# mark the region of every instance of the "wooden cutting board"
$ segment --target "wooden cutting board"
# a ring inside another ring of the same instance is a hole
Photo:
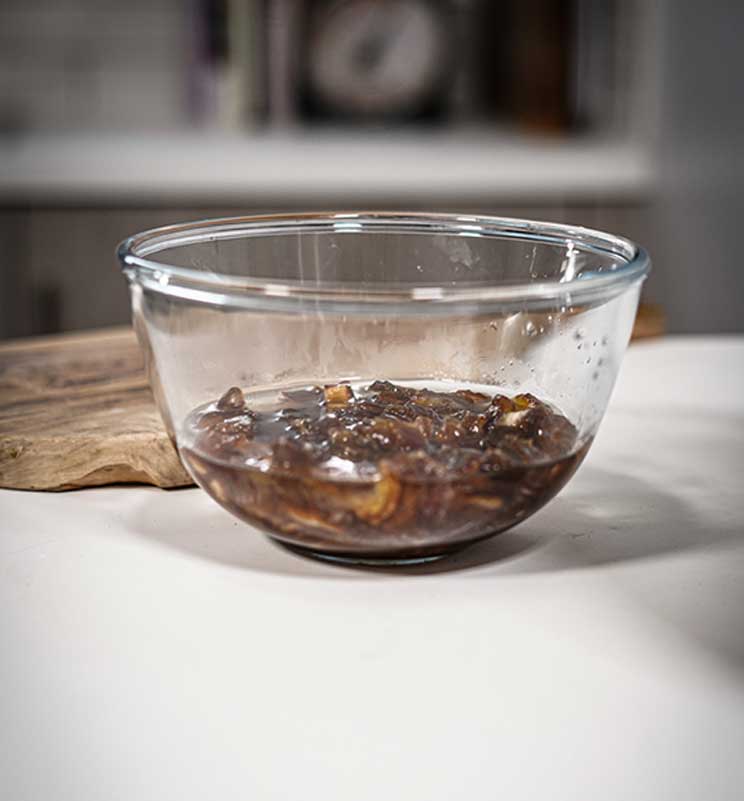
[[[178,487],[192,483],[165,431],[146,380],[142,356],[131,328],[120,328],[90,333],[31,339],[0,345],[0,487],[45,490],[62,490],[116,483],[145,483],[163,487]]]
[[[0,487],[43,490],[62,490],[116,483],[146,483],[165,488],[185,486],[192,483],[164,429],[145,377],[143,358],[133,332],[128,327],[87,333],[33,339],[0,345]],[[641,306],[634,331],[634,338],[660,335],[664,329],[663,315],[657,307]]]

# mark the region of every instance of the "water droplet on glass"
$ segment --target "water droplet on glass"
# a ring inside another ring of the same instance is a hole
[[[582,345],[580,342],[577,346],[577,350],[581,350],[582,349]]]
[[[537,333],[535,325],[532,321],[527,321],[524,327],[524,333],[529,336],[533,336]]]
[[[578,340],[582,340],[584,338],[585,334],[584,330],[580,328],[574,332],[574,339]]]
[[[607,346],[609,341],[607,336],[606,335],[602,337],[601,342],[602,346]]]
[[[423,269],[422,265],[418,264],[417,266],[416,264],[416,269],[418,272],[422,272],[423,270]]]
[[[489,324],[491,329],[496,330],[499,328],[498,323],[494,322],[492,322]]]
[[[587,364],[587,365],[591,363],[591,357],[590,357],[585,360],[585,364]]]
[[[514,362],[513,358],[512,360],[511,358],[508,363],[510,365],[508,366],[513,366]]]

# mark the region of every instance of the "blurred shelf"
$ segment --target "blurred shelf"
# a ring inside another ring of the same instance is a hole
[[[148,204],[178,201],[260,203],[341,200],[346,204],[373,201],[451,201],[578,199],[642,200],[654,187],[654,174],[650,154],[637,144],[586,139],[556,140],[515,138],[491,134],[354,134],[318,131],[289,134],[264,133],[248,136],[205,134],[35,136],[0,142],[0,203],[127,203]]]

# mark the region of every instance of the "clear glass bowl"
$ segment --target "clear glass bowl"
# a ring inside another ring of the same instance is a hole
[[[509,528],[529,516],[558,492],[582,461],[605,411],[632,328],[642,281],[650,268],[647,253],[623,238],[579,227],[486,216],[367,212],[261,216],[195,222],[147,231],[124,241],[117,251],[130,285],[134,324],[146,354],[150,380],[164,421],[195,481],[229,511],[287,545],[316,556],[367,563],[420,561],[436,558]]]

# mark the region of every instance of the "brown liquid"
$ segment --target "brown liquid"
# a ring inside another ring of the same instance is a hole
[[[435,392],[378,381],[356,394],[345,384],[285,393],[279,405],[262,412],[247,407],[241,390],[229,389],[218,402],[194,411],[186,425],[192,439],[180,452],[199,483],[230,512],[291,545],[333,555],[363,559],[410,559],[442,554],[511,527],[536,511],[561,489],[583,459],[590,443],[578,445],[576,428],[562,415],[532,395],[492,396],[467,390]]]

